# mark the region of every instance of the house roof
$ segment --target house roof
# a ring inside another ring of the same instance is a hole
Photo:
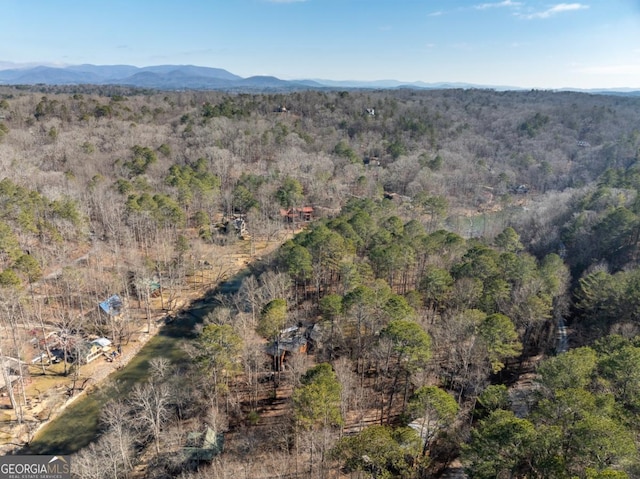
[[[302,207],[294,207],[287,209],[280,209],[280,212],[281,216],[290,216],[302,214],[313,214],[315,210],[314,207],[310,206],[306,206]]]
[[[183,449],[186,455],[192,460],[201,460],[210,461],[217,455],[223,451],[224,439],[223,435],[217,433],[211,427],[207,426],[205,432],[192,432],[188,434],[187,440],[187,444]]]
[[[319,342],[323,339],[325,332],[325,328],[322,323],[316,323],[311,329],[308,333],[308,336],[312,341]]]
[[[408,426],[417,432],[420,436],[423,442],[424,441],[428,438],[426,436],[428,432],[428,428],[425,428],[423,424],[424,420],[424,418],[418,418],[408,424]]]
[[[285,352],[295,353],[300,351],[307,343],[307,339],[303,336],[296,336],[289,338],[281,339],[268,345],[266,349],[267,354],[274,356],[283,354]]]
[[[103,348],[110,346],[112,343],[109,339],[102,337],[92,341],[92,343],[96,344]]]
[[[107,314],[110,316],[115,316],[119,315],[122,311],[123,303],[121,298],[116,293],[106,300],[100,303],[99,304],[100,308]]]
[[[156,277],[152,278],[148,278],[144,280],[144,283],[146,287],[148,287],[150,292],[154,292],[160,289],[161,285],[159,279]]]
[[[296,332],[300,328],[297,326],[291,326],[291,327],[281,330],[280,333],[281,337],[287,337]]]

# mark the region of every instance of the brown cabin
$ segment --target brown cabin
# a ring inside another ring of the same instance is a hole
[[[304,206],[306,207],[297,208],[281,209],[280,212],[281,217],[288,223],[310,222],[314,219],[314,215],[315,211],[313,207],[309,206]]]

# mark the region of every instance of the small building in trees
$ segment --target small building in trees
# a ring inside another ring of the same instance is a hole
[[[305,329],[300,327],[294,326],[281,331],[279,337],[267,346],[266,351],[269,356],[273,359],[274,368],[279,371],[283,370],[287,358],[297,354],[306,354],[308,349],[308,344],[307,335]]]
[[[98,338],[90,342],[86,342],[81,346],[79,348],[79,358],[81,363],[86,364],[103,355],[108,358],[108,354],[111,350],[111,346],[112,342],[108,339],[103,337],[102,338]]]
[[[217,433],[214,429],[207,425],[203,431],[195,431],[188,434],[186,444],[183,448],[183,452],[186,456],[186,460],[196,464],[203,461],[211,462],[214,457],[223,452],[224,440],[223,434]]]
[[[307,206],[299,208],[280,209],[280,215],[286,223],[294,224],[299,223],[304,223],[311,222],[315,217],[315,209],[311,206]]]
[[[118,294],[114,294],[104,301],[98,304],[101,311],[111,318],[116,319],[122,316],[124,312],[124,303]]]
[[[391,192],[384,192],[384,198],[393,202],[397,204],[410,203],[412,201],[410,197],[398,194],[399,193]]]
[[[162,291],[160,279],[156,274],[150,277],[142,277],[144,278],[137,277],[135,272],[129,270],[128,275],[128,281],[130,290],[139,298],[143,297],[147,292],[149,296],[154,298],[159,297]]]
[[[526,194],[528,193],[530,189],[528,185],[524,184],[520,184],[522,185],[518,185],[512,188],[512,192],[516,194]]]
[[[246,221],[244,215],[235,215],[231,223],[235,232],[240,239],[249,239],[250,237],[247,230],[246,225]]]
[[[239,239],[250,239],[250,234],[248,233],[246,219],[245,215],[241,214],[234,214],[229,217],[222,217],[220,221],[215,226],[220,233],[226,234],[235,233]]]
[[[328,328],[326,327],[326,323],[318,322],[313,325],[307,332],[307,336],[309,343],[309,349],[320,349],[324,346],[324,342],[328,337]]]
[[[381,162],[378,156],[365,156],[363,159],[363,164],[366,166],[378,167],[381,166]]]

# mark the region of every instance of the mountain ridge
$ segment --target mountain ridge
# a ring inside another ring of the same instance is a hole
[[[88,84],[103,85],[118,85],[165,90],[216,90],[239,91],[285,91],[307,89],[334,89],[338,88],[355,89],[488,89],[499,91],[513,91],[524,90],[528,88],[502,85],[484,85],[462,82],[440,82],[428,83],[420,81],[402,81],[391,79],[367,81],[345,80],[309,79],[286,80],[267,75],[257,75],[244,78],[225,69],[192,65],[157,65],[142,67],[121,64],[111,65],[99,65],[89,64],[58,66],[50,64],[18,64],[10,62],[0,61],[0,85],[84,85]],[[582,89],[568,87],[552,90],[607,94],[640,96],[640,90],[632,88],[616,88]]]

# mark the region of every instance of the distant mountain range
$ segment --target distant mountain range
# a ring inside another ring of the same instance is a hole
[[[56,85],[91,84],[100,85],[122,85],[135,87],[168,90],[191,89],[241,90],[298,89],[323,86],[310,82],[291,82],[268,76],[257,76],[242,78],[223,69],[185,65],[160,65],[141,68],[129,65],[78,65],[59,67],[41,65],[22,68],[1,68],[9,64],[0,63],[0,84],[25,85],[33,85],[37,84]]]
[[[0,61],[0,85],[77,85],[81,84],[106,85],[120,85],[151,89],[168,90],[196,89],[203,90],[248,91],[285,91],[311,89],[361,88],[376,89],[393,89],[404,88],[421,89],[482,88],[502,91],[523,89],[517,87],[482,85],[466,83],[445,83],[403,82],[395,80],[363,81],[341,81],[316,79],[284,80],[271,76],[253,76],[244,78],[223,69],[188,65],[164,65],[141,67],[126,65],[93,65],[89,64],[66,66],[34,65],[21,65]],[[589,90],[568,89],[562,89],[583,92],[629,95],[640,95],[640,91],[631,89]]]

